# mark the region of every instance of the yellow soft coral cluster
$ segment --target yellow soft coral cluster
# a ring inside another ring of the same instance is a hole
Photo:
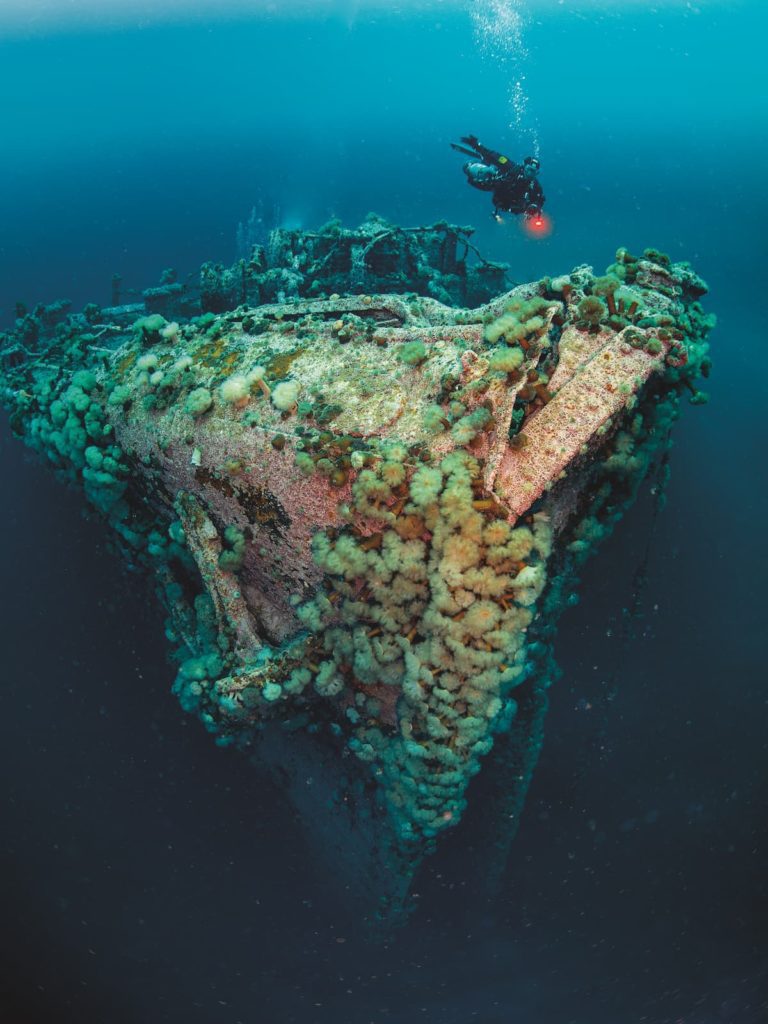
[[[551,530],[543,518],[513,527],[482,491],[480,463],[466,451],[456,449],[438,464],[407,463],[405,451],[383,452],[379,461],[359,474],[353,487],[353,509],[382,531],[368,534],[351,527],[337,534],[318,533],[313,543],[314,559],[326,574],[329,589],[299,609],[305,626],[320,636],[323,655],[302,678],[319,693],[345,702],[352,750],[363,760],[374,762],[387,778],[386,791],[395,820],[403,835],[430,837],[460,817],[466,785],[493,743],[493,733],[509,724],[517,708],[511,692],[526,676],[525,634],[546,581],[546,562],[551,549]],[[393,464],[402,467],[403,474],[391,472]]]
[[[537,297],[526,300],[515,299],[507,305],[504,313],[486,327],[484,336],[487,343],[496,344],[504,339],[509,345],[540,337],[548,327],[547,312],[556,303]]]

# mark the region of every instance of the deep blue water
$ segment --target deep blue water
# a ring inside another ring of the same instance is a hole
[[[206,15],[187,21],[126,13],[113,24],[15,20],[0,7],[0,323],[10,322],[15,301],[107,302],[113,272],[131,289],[153,284],[168,265],[189,274],[205,259],[233,260],[236,225],[259,199],[279,204],[286,219],[313,227],[335,214],[351,226],[372,210],[405,225],[443,219],[477,226],[476,242],[486,256],[508,261],[518,281],[611,261],[616,246],[654,246],[691,261],[712,287],[706,305],[718,314],[709,406],[686,409],[676,432],[668,499],[654,526],[649,488],[584,575],[581,604],[563,618],[558,650],[563,677],[553,691],[545,745],[501,893],[490,909],[468,896],[475,867],[470,834],[455,838],[429,865],[413,921],[384,946],[370,941],[362,911],[314,861],[298,822],[280,794],[234,754],[220,751],[171,696],[161,613],[147,584],[125,575],[100,524],[82,519],[80,497],[63,489],[1,430],[2,702],[0,729],[3,799],[0,1023],[275,1024],[757,1024],[768,1019],[765,617],[766,601],[765,259],[768,85],[763,50],[768,14],[760,2],[522,3],[528,128],[536,124],[553,235],[536,243],[490,218],[488,198],[467,188],[449,142],[468,131],[520,158],[531,140],[512,133],[506,96],[513,68],[477,48],[465,4],[434,3],[416,10],[316,3],[314,13]],[[636,599],[632,579],[651,545],[639,616],[627,636],[622,611]]]

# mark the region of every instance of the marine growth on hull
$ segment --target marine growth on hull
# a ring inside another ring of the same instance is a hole
[[[138,306],[89,307],[76,315],[62,302],[23,314],[1,340],[3,397],[14,429],[67,479],[81,485],[91,506],[109,520],[128,559],[155,572],[178,672],[173,686],[184,709],[196,714],[220,744],[258,751],[263,730],[279,727],[294,745],[321,740],[338,757],[338,785],[373,819],[405,874],[463,814],[468,785],[495,744],[504,743],[515,768],[511,801],[520,807],[541,743],[556,616],[574,591],[579,566],[615,524],[668,444],[681,399],[703,402],[696,380],[709,371],[706,336],[713,322],[698,303],[707,288],[690,267],[651,250],[637,257],[621,249],[603,276],[582,265],[568,274],[509,288],[502,266],[471,261],[470,231],[445,224],[405,231],[374,218],[352,232],[333,224],[315,233],[280,232],[231,269],[205,265],[199,288],[179,284],[172,273]]]

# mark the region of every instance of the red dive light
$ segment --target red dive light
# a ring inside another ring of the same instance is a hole
[[[541,239],[547,237],[552,233],[553,225],[550,217],[542,211],[529,216],[524,216],[521,220],[521,226],[526,235],[534,239]]]

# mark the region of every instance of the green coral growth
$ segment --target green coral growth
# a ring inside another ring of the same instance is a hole
[[[235,525],[229,525],[224,529],[223,536],[224,547],[218,558],[218,564],[221,569],[228,572],[235,572],[243,566],[246,548],[246,539],[243,531]]]
[[[451,429],[451,436],[458,446],[468,446],[484,428],[488,425],[492,418],[491,414],[488,409],[481,407],[457,421]]]
[[[213,398],[210,391],[204,387],[198,387],[191,392],[186,399],[184,407],[186,412],[190,415],[196,418],[200,417],[210,410],[213,404]]]
[[[505,373],[511,373],[519,369],[524,361],[524,354],[521,348],[515,347],[497,348],[491,355],[489,362],[489,369]]]
[[[152,345],[158,343],[163,339],[161,333],[168,326],[168,322],[164,317],[159,314],[153,314],[139,319],[134,323],[134,328],[139,338],[144,345]]]
[[[585,296],[578,304],[577,311],[579,319],[584,325],[594,329],[598,328],[602,320],[608,316],[608,309],[604,302],[596,296]]]
[[[485,340],[491,344],[495,344],[503,340],[509,344],[537,339],[545,332],[547,325],[546,315],[554,303],[537,297],[528,300],[516,299],[508,304],[503,314],[485,327]]]
[[[426,347],[422,341],[416,340],[401,344],[398,349],[397,356],[400,361],[410,366],[418,366],[426,360],[427,356],[427,351]]]
[[[425,409],[422,419],[423,424],[426,430],[431,433],[439,433],[450,428],[450,423],[442,407],[438,405],[430,405]]]

